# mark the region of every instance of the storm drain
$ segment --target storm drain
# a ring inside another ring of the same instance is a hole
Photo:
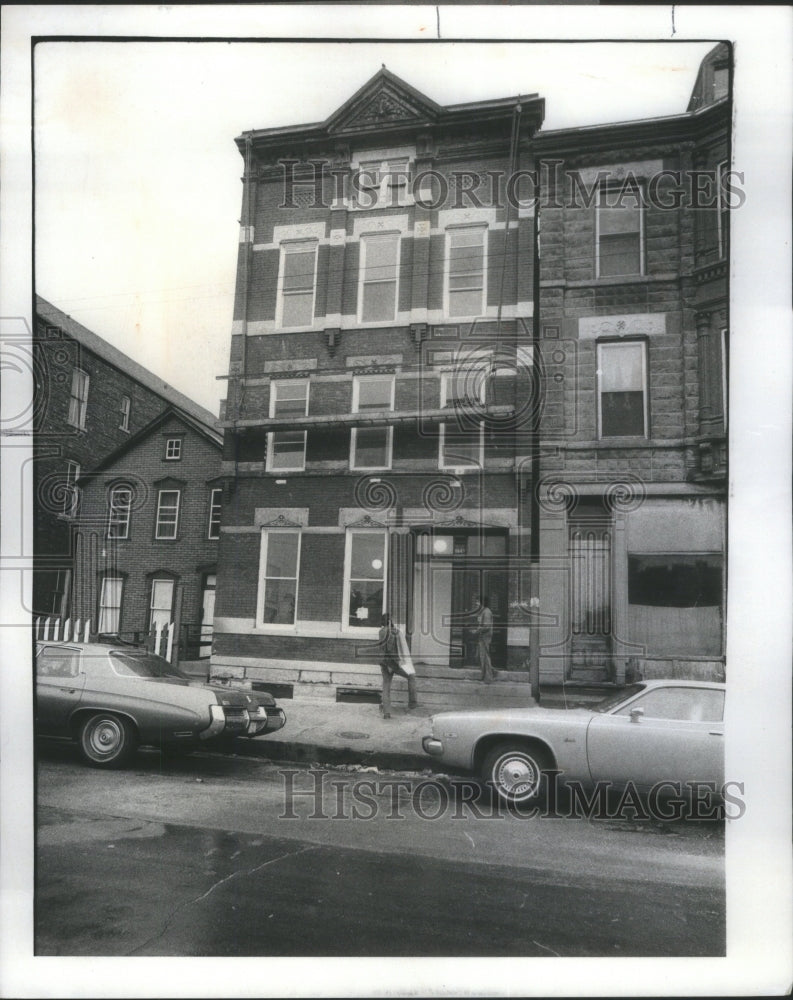
[[[261,682],[253,681],[251,690],[270,693],[276,700],[280,699],[284,700],[293,699],[294,687],[292,684],[281,683]]]
[[[381,702],[381,695],[379,691],[366,688],[351,688],[339,687],[336,691],[336,703],[362,703],[375,704],[379,705]]]

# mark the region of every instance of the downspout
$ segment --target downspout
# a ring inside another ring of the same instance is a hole
[[[239,474],[239,458],[240,442],[237,424],[242,415],[244,399],[246,388],[248,320],[252,265],[254,212],[254,193],[252,141],[249,133],[245,140],[243,207],[241,223],[243,227],[243,274],[241,338],[242,336],[237,394],[237,404],[234,419],[234,490]]]

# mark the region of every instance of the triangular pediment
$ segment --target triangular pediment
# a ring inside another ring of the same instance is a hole
[[[383,68],[326,121],[326,128],[332,133],[363,131],[385,126],[408,124],[422,124],[434,121],[442,110],[439,106],[396,76]]]

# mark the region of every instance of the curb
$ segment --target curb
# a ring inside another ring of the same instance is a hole
[[[350,765],[374,766],[387,770],[434,771],[441,770],[434,759],[428,755],[404,751],[367,750],[360,748],[323,746],[318,744],[281,741],[268,742],[266,737],[260,739],[238,740],[233,748],[228,751],[229,755],[252,756],[274,761],[307,764]],[[447,772],[448,766],[442,769]]]

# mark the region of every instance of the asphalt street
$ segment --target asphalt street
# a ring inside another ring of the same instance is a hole
[[[725,951],[723,831],[718,823],[545,818],[493,810],[487,800],[428,775],[347,768],[312,770],[237,756],[199,754],[171,757],[141,752],[129,771],[103,772],[82,766],[69,746],[40,740],[37,782],[36,951],[39,955],[256,956],[718,956]]]

